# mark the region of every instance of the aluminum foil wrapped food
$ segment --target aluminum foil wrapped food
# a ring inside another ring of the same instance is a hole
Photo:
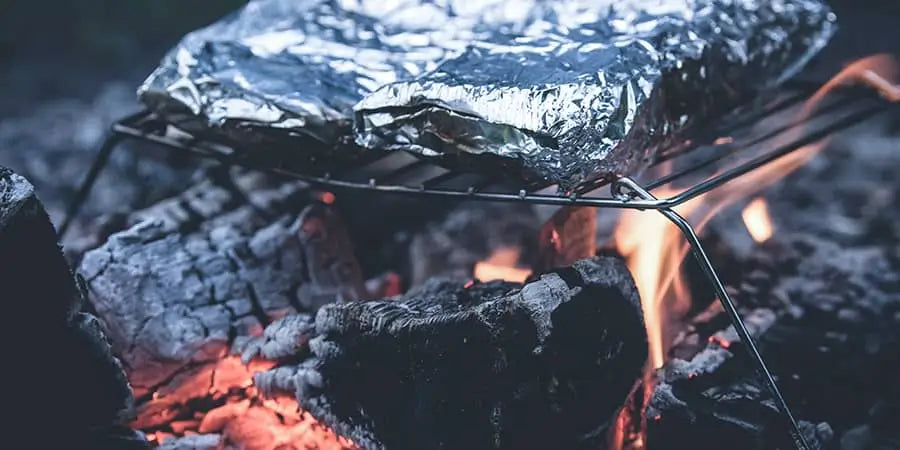
[[[522,177],[552,180],[567,190],[588,180],[637,171],[660,149],[682,138],[689,129],[722,113],[741,100],[792,75],[824,45],[834,30],[834,15],[820,0],[597,0],[523,1],[409,0],[252,0],[242,10],[185,38],[139,89],[143,101],[172,118],[198,120],[212,130],[229,132],[245,130],[281,133],[311,137],[327,146],[352,134],[357,144],[370,149],[405,150],[452,164],[468,163],[481,168],[509,168]]]

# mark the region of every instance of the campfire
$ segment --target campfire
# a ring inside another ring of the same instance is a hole
[[[134,214],[134,221],[165,217],[163,222],[139,224],[85,256],[82,266],[97,314],[110,322],[111,337],[129,343],[123,357],[137,400],[136,416],[129,425],[146,433],[149,443],[157,445],[210,445],[254,449],[285,447],[350,448],[375,445],[342,436],[372,437],[349,425],[335,431],[315,419],[337,413],[346,400],[324,391],[310,414],[294,398],[320,391],[323,363],[334,356],[312,346],[318,327],[335,327],[322,316],[296,315],[337,295],[348,300],[391,297],[385,305],[355,312],[328,309],[331,315],[385,314],[383,308],[422,301],[416,287],[403,297],[398,273],[386,273],[363,283],[362,270],[354,255],[360,245],[338,211],[342,199],[294,182],[273,183],[258,175],[233,173],[199,185],[175,199]],[[612,405],[619,412],[608,434],[595,443],[610,448],[644,448],[668,432],[669,415],[680,416],[664,399],[673,395],[673,372],[691,382],[720,374],[723,361],[736,356],[737,337],[731,331],[720,329],[722,311],[710,290],[704,290],[684,263],[690,250],[680,231],[655,211],[624,210],[604,240],[598,217],[608,222],[612,210],[564,206],[537,228],[540,218],[529,208],[464,205],[453,214],[423,229],[409,246],[409,264],[417,267],[416,284],[445,274],[461,280],[456,292],[485,296],[477,304],[522,285],[546,282],[540,275],[599,253],[620,255],[626,261],[640,295],[648,346],[643,376],[617,382],[628,395]],[[674,208],[701,232],[723,212],[734,210],[741,227],[720,225],[718,231],[740,229],[748,243],[741,248],[725,246],[726,259],[747,258],[747,252],[764,253],[779,239],[770,205],[762,193],[802,166],[828,144],[821,142],[806,146]],[[783,113],[779,120],[808,121],[830,97],[825,92],[850,83],[865,83],[891,99],[889,60],[873,57],[850,66],[805,103]],[[149,295],[139,291],[155,284],[175,288],[157,307],[150,304],[138,311],[119,299]],[[748,325],[757,336],[773,326],[771,310],[748,310]],[[249,224],[250,234],[221,220],[241,216],[248,224],[284,216],[263,229]],[[727,136],[711,140],[712,151],[723,151],[748,139]],[[737,280],[758,275],[732,271],[737,296],[760,290]],[[161,322],[146,314],[174,301],[178,312]],[[802,124],[778,135],[769,146],[806,135]],[[120,285],[119,271],[139,272],[145,283]],[[781,428],[758,423],[759,439],[771,439]],[[653,193],[667,199],[684,190],[674,186],[661,186]],[[826,424],[810,430],[809,439],[827,440]],[[673,164],[656,167],[660,178],[679,170]],[[384,431],[376,446],[388,444],[397,431]],[[250,195],[250,209],[231,198]],[[716,362],[702,360],[708,352],[718,352]],[[218,261],[231,269],[208,272]],[[403,399],[403,387],[385,388]],[[266,292],[288,292],[283,300]],[[431,321],[457,320],[437,314]],[[348,348],[346,358],[363,358]],[[370,341],[370,351],[377,352],[378,341]],[[193,300],[205,290],[206,301]],[[769,422],[778,411],[769,408]],[[158,265],[171,268],[160,275]],[[465,378],[456,381],[465,390]]]
[[[442,26],[417,25],[373,6],[313,2],[309,13],[277,0],[254,0],[236,14],[184,38],[138,90],[146,109],[115,123],[57,235],[28,180],[0,167],[0,283],[17,299],[37,294],[53,311],[15,311],[15,317],[49,317],[57,346],[34,345],[33,355],[59,355],[24,364],[38,374],[58,374],[57,359],[71,372],[61,379],[16,382],[57,401],[61,434],[85,448],[236,449],[324,449],[589,448],[627,450],[683,448],[798,449],[888,447],[900,438],[890,425],[900,405],[900,389],[881,382],[900,370],[900,242],[895,175],[900,64],[885,54],[855,60],[828,81],[785,83],[833,34],[834,14],[814,0],[754,8],[711,0],[708,9],[641,12],[665,18],[666,31],[619,9],[528,7],[527,11],[415,9]],[[102,227],[85,227],[77,210],[121,142],[128,139],[200,158],[191,186],[140,209],[125,211]],[[281,73],[294,63],[317,75],[299,94]],[[70,233],[82,244],[64,257],[56,243]]]
[[[709,433],[699,445],[740,437],[751,447],[785,439],[777,408],[768,401],[764,385],[749,375],[738,336],[729,328],[714,294],[687,258],[690,250],[680,231],[655,211],[597,209],[587,206],[566,206],[541,212],[530,205],[467,203],[408,224],[413,235],[394,235],[373,247],[359,237],[384,232],[370,229],[370,213],[350,195],[336,195],[301,182],[274,179],[253,171],[213,169],[203,181],[176,197],[130,215],[127,228],[84,256],[79,266],[91,311],[98,316],[127,377],[135,400],[127,426],[141,432],[148,445],[169,448],[314,448],[397,447],[407,437],[424,446],[437,436],[454,446],[473,446],[490,435],[489,417],[509,402],[529,404],[534,416],[509,417],[511,430],[532,429],[503,439],[560,442],[577,436],[605,448],[653,448],[670,439],[691,443],[696,430]],[[848,416],[804,395],[806,383],[828,387],[839,397],[852,395],[852,383],[843,391],[816,376],[827,369],[804,370],[772,347],[817,320],[834,321],[821,340],[803,344],[842,353],[865,318],[840,295],[858,296],[859,282],[875,293],[888,289],[890,280],[874,282],[843,265],[832,244],[777,227],[784,209],[768,192],[833,143],[809,144],[675,207],[704,237],[753,334],[759,338],[786,378],[788,398],[804,398],[799,419],[810,442],[834,440],[834,427],[847,431]],[[805,136],[816,121],[843,113],[829,108],[830,91],[854,83],[867,85],[885,99],[893,99],[890,61],[880,57],[854,63],[807,101],[751,126],[765,130],[779,122],[797,120],[799,124],[758,145],[763,149]],[[877,367],[883,351],[876,348],[849,359],[864,369],[860,383]],[[390,228],[415,199],[377,204]],[[765,133],[712,138],[708,150],[718,153]],[[671,198],[684,190],[674,185],[661,185],[652,191],[658,198]],[[541,408],[564,405],[566,413],[547,423]],[[430,426],[412,434],[402,424],[430,417]],[[504,375],[485,391],[477,389],[499,366]],[[868,262],[877,255],[862,248],[846,257]],[[356,257],[362,247],[381,254],[363,264]],[[877,394],[847,401],[857,409],[867,407]],[[536,388],[550,379],[568,383],[546,392]],[[661,178],[680,169],[673,163],[655,168]],[[847,326],[845,341],[832,341],[836,329]],[[381,421],[413,410],[416,414],[397,421]],[[859,270],[881,270],[878,263],[862,263]],[[589,417],[615,416],[608,426]],[[832,412],[817,417],[813,404]],[[867,308],[892,308],[888,300]],[[581,366],[584,357],[603,364]],[[448,330],[432,335],[434,325]]]

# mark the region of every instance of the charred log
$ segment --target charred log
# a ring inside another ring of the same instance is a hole
[[[132,214],[127,220],[135,225],[111,236],[103,246],[86,254],[79,269],[87,283],[92,305],[105,323],[116,351],[123,359],[138,400],[137,417],[130,425],[151,432],[151,441],[172,446],[205,445],[218,435],[217,445],[271,449],[290,441],[298,445],[345,445],[307,415],[301,415],[293,399],[283,412],[258,399],[251,385],[252,373],[271,366],[244,366],[237,358],[228,356],[234,346],[260,334],[268,322],[298,311],[314,311],[316,306],[305,300],[303,286],[311,284],[319,299],[335,300],[345,291],[363,283],[342,285],[343,280],[362,280],[343,229],[334,226],[339,220],[326,206],[307,206],[317,196],[304,185],[296,182],[278,182],[264,176],[236,171],[212,171],[207,178],[177,197]],[[320,260],[310,259],[308,249],[329,250]],[[200,433],[208,437],[176,440],[187,432]],[[317,233],[316,223],[329,226],[327,234]],[[243,419],[253,415],[258,424]],[[316,426],[324,431],[309,432]]]
[[[122,448],[140,448],[140,439],[116,429],[131,407],[132,399],[125,376],[119,363],[114,357],[95,317],[81,311],[82,298],[68,265],[57,244],[55,230],[29,182],[7,169],[0,167],[0,289],[3,293],[6,321],[3,328],[8,335],[7,357],[19,370],[11,370],[11,398],[7,398],[7,406],[15,413],[7,424],[20,431],[52,423],[55,431],[52,435],[42,432],[30,437],[30,445],[42,446],[64,438],[68,445],[85,446],[122,439]]]
[[[670,448],[671,442],[677,442],[689,448],[790,449],[793,445],[786,440],[788,430],[765,387],[752,372],[749,359],[745,357],[734,329],[730,327],[711,336],[707,345],[688,360],[673,359],[661,371],[646,413],[648,435],[647,440],[648,448]],[[820,448],[833,437],[828,423],[813,424],[801,421],[800,425],[808,443],[814,448]],[[774,324],[775,316],[771,310],[761,308],[747,315],[744,320],[755,337],[765,332]]]
[[[637,293],[628,271],[618,259],[606,258],[579,261],[571,268],[545,274],[527,285],[497,282],[464,286],[452,281],[433,280],[396,300],[328,305],[320,310],[313,325],[305,316],[277,322],[264,339],[249,348],[246,357],[265,353],[301,361],[287,364],[254,377],[256,385],[270,394],[282,390],[293,392],[306,410],[364,448],[572,448],[600,444],[612,413],[620,406],[640,372],[647,355],[646,340]]]

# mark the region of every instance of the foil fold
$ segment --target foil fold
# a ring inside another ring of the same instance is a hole
[[[142,101],[168,117],[243,141],[259,135],[302,136],[321,147],[334,149],[334,143],[351,136],[357,145],[370,149],[409,151],[446,164],[554,181],[566,191],[594,179],[637,172],[661,149],[679,141],[694,127],[721,114],[742,100],[791,76],[826,43],[836,27],[833,13],[820,0],[617,0],[504,1],[426,0],[251,0],[244,8],[214,24],[186,36],[138,90]]]

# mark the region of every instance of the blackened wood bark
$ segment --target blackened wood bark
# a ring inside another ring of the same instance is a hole
[[[572,267],[548,273],[525,285],[497,282],[464,286],[457,282],[434,279],[396,300],[336,304],[323,307],[314,318],[299,316],[273,323],[265,337],[250,345],[245,356],[267,355],[295,361],[254,377],[258,387],[270,393],[281,390],[295,392],[301,405],[322,421],[365,448],[417,449],[464,448],[566,448],[595,446],[602,442],[609,420],[639,376],[647,354],[646,339],[637,292],[625,265],[618,259],[598,258],[580,261]]]
[[[30,445],[46,445],[63,440],[76,446],[116,439],[114,430],[130,407],[132,399],[122,368],[113,356],[96,318],[80,311],[82,299],[71,272],[57,244],[55,230],[29,182],[7,169],[0,167],[0,292],[3,299],[7,348],[6,360],[11,366],[6,374],[11,378],[5,404],[11,414],[7,415],[6,425],[21,432],[43,428],[30,438]],[[122,448],[131,448],[131,434],[126,432],[123,436]],[[52,427],[53,433],[47,433],[45,427]]]

